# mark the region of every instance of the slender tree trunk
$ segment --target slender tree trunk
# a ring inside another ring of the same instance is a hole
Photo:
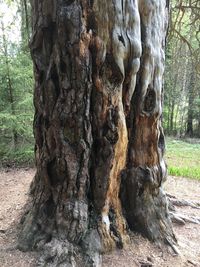
[[[7,74],[8,90],[9,100],[11,108],[11,114],[14,115],[15,115],[14,98],[13,93],[13,89],[11,80],[10,75],[10,71],[8,59],[7,57],[6,62],[7,70]],[[12,131],[13,135],[13,139],[14,149],[16,149],[18,141],[18,136],[15,128],[13,127]]]
[[[21,33],[22,41],[24,41],[27,46],[30,40],[30,35],[31,30],[30,23],[30,13],[29,0],[20,0],[20,5],[21,19]]]
[[[200,138],[200,119],[198,120],[197,131],[197,137]],[[199,113],[199,118],[200,116],[200,111]]]
[[[200,138],[200,103],[198,103],[198,112],[197,127],[197,137]],[[200,99],[200,87],[198,90],[198,99]]]
[[[86,264],[100,265],[98,254],[116,247],[121,247],[129,241],[127,227],[143,232],[151,239],[171,243],[175,240],[168,214],[166,197],[162,189],[162,184],[166,177],[166,167],[163,157],[165,144],[160,120],[162,111],[162,79],[164,67],[164,48],[168,7],[165,0],[153,1],[132,1],[128,0],[118,1],[97,0],[93,1],[42,1],[34,0],[33,5],[33,26],[34,30],[31,46],[36,81],[34,99],[35,108],[34,131],[36,142],[35,151],[37,172],[31,186],[31,203],[24,220],[18,246],[24,250],[40,246],[47,251],[45,261],[52,260],[57,267],[63,261],[72,261],[69,255],[73,256],[81,249],[89,258]]]
[[[170,101],[171,97],[172,96],[168,95],[168,99],[167,104],[168,104],[167,111],[167,133],[169,136],[170,132]]]
[[[25,22],[26,28],[26,32],[28,40],[29,42],[30,38],[30,29],[29,20],[28,7],[27,0],[23,0],[23,4],[24,8],[25,19],[26,23]]]
[[[174,98],[172,98],[171,107],[170,122],[170,133],[173,134],[174,128],[174,114],[175,102]]]
[[[180,135],[179,132],[179,130],[177,130],[178,119],[180,106],[180,103],[177,103],[177,106],[175,116],[174,128],[176,135]]]
[[[175,92],[176,92],[178,77],[178,72],[177,72],[174,78],[173,88],[174,88],[172,92],[170,93],[172,94],[171,97],[171,103],[170,112],[171,110],[170,117],[170,134],[174,134],[174,120],[175,104],[175,97],[176,97],[174,93]]]
[[[4,25],[2,21],[1,23],[1,27],[3,36],[3,52],[5,57],[6,73],[7,85],[8,95],[8,99],[10,106],[12,116],[13,115],[15,115],[14,97],[13,92],[13,87],[10,74],[9,58],[8,51],[7,42],[6,38]],[[15,150],[17,146],[18,138],[17,133],[14,127],[12,127],[12,136],[14,147]]]
[[[194,113],[193,108],[195,96],[195,79],[193,71],[192,70],[190,78],[190,82],[188,86],[189,91],[188,96],[188,107],[187,124],[186,135],[190,137],[193,137],[193,121]]]

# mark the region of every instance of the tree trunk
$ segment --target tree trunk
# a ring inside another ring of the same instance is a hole
[[[31,186],[31,203],[23,223],[23,227],[19,240],[19,247],[24,250],[42,246],[47,252],[44,260],[53,262],[55,266],[67,261],[70,267],[73,263],[73,256],[81,251],[88,255],[87,266],[100,264],[98,254],[116,247],[121,247],[129,241],[127,227],[143,232],[153,240],[172,242],[175,240],[168,214],[166,197],[162,189],[162,184],[166,177],[166,166],[163,159],[164,145],[164,138],[160,120],[162,109],[162,78],[164,66],[164,48],[168,9],[165,0],[153,1],[139,0],[141,1],[119,0],[111,1],[65,1],[33,0],[33,33],[31,48],[36,82],[34,98],[35,109],[34,130],[36,142],[35,151],[37,172]]]
[[[198,96],[197,96],[199,100],[198,107],[198,112],[197,127],[197,137],[200,138],[200,88],[198,88]]]
[[[6,73],[7,91],[8,99],[10,106],[10,111],[13,116],[15,116],[15,107],[14,94],[13,85],[11,80],[10,69],[9,57],[8,50],[8,40],[7,42],[5,31],[4,24],[5,23],[1,22],[2,37],[3,45],[3,53],[5,57]],[[18,141],[18,136],[15,127],[12,127],[12,137],[14,150],[16,150]]]
[[[173,136],[174,130],[174,116],[175,102],[174,98],[172,98],[171,107],[170,122],[170,132]]]
[[[24,0],[20,0],[20,4],[21,20],[21,33],[22,41],[25,42],[25,43],[27,46],[30,40],[30,29],[31,31],[30,22],[30,7],[29,5],[30,1]]]
[[[188,106],[187,123],[186,136],[193,137],[193,121],[194,113],[193,108],[195,97],[195,76],[192,70],[190,78],[190,82],[188,86],[189,93],[188,94]]]

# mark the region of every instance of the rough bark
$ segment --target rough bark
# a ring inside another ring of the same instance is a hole
[[[164,138],[160,120],[162,109],[162,80],[164,65],[164,48],[168,9],[165,0],[153,1],[142,0],[138,1],[123,0],[67,1],[33,0],[33,32],[31,47],[36,81],[34,99],[35,108],[34,131],[36,142],[35,151],[37,172],[31,186],[31,203],[24,219],[22,231],[19,240],[19,247],[24,250],[43,246],[47,252],[45,260],[56,266],[64,262],[73,265],[73,256],[81,250],[88,256],[86,265],[100,265],[98,254],[116,247],[121,247],[129,242],[128,227],[139,230],[148,235],[151,239],[171,242],[175,241],[168,213],[166,198],[161,186],[166,176],[166,166],[163,159],[164,145]]]

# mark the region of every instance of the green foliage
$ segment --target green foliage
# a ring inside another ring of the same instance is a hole
[[[168,166],[169,173],[170,175],[187,177],[195,179],[200,179],[200,141],[197,139],[186,139],[185,141],[176,139],[168,138],[167,137],[166,144],[166,156],[165,156]]]
[[[166,52],[165,90],[164,95],[164,110],[163,119],[165,132],[170,135],[185,136],[187,135],[195,137],[200,137],[200,107],[199,103],[200,95],[200,62],[199,58],[200,48],[200,36],[199,32],[200,16],[200,1],[189,2],[185,0],[182,1],[178,0],[173,0],[171,3],[171,20]]]
[[[33,134],[32,130],[33,112],[33,84],[32,63],[30,58],[27,54],[19,53],[15,57],[9,58],[10,79],[13,93],[13,110],[12,108],[12,104],[10,103],[8,85],[7,75],[6,68],[2,67],[0,74],[0,139],[1,143],[0,152],[0,156],[3,161],[15,160],[20,162],[24,161],[28,161],[33,160]],[[14,144],[14,139],[13,134],[15,134],[17,139],[16,144]]]
[[[33,162],[33,153],[34,141],[32,128],[33,120],[33,69],[29,51],[24,49],[24,43],[23,39],[10,40],[13,30],[14,32],[15,20],[13,15],[13,22],[6,25],[6,21],[2,15],[0,18],[0,33],[1,37],[0,46],[0,145],[0,157],[2,163],[9,162],[28,163]]]

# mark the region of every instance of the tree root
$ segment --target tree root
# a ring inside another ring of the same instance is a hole
[[[177,212],[175,206],[180,207],[190,207],[196,209],[200,209],[200,203],[191,201],[184,200],[180,200],[175,197],[175,196],[168,194],[167,193],[168,201],[168,205],[170,212],[170,217],[172,222],[180,225],[184,225],[187,223],[189,223],[200,224],[200,218],[195,216],[189,216]]]
[[[180,253],[177,247],[174,242],[173,242],[169,239],[166,238],[166,240],[167,244],[171,247],[175,254],[176,255],[180,255]]]
[[[171,205],[169,205],[169,207],[172,206],[187,207],[187,206],[190,207],[197,209],[200,209],[200,203],[198,202],[183,200],[178,199],[174,196],[170,194],[166,193],[168,194],[166,194]]]
[[[174,213],[170,212],[170,217],[172,221],[173,222],[181,225],[185,225],[186,222],[190,223],[199,224],[200,224],[200,218],[192,216],[190,217],[182,214],[176,213]]]

